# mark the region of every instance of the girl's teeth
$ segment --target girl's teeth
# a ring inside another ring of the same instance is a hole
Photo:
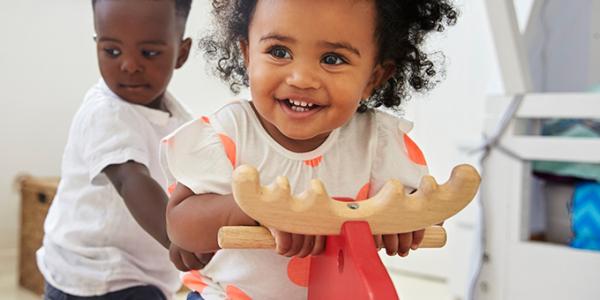
[[[287,100],[292,104],[296,106],[305,107],[310,107],[314,106],[314,104],[305,102],[303,101],[299,101],[291,99]]]
[[[291,109],[297,112],[305,112],[309,110],[310,109],[300,107],[298,106],[292,106]]]

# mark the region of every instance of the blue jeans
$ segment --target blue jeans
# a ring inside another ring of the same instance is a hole
[[[190,292],[187,296],[186,300],[204,300],[201,295],[197,292]]]
[[[44,300],[166,300],[166,298],[162,291],[156,287],[151,285],[139,286],[132,287],[121,290],[108,293],[104,295],[96,296],[82,297],[68,294],[58,289],[47,283],[45,285]]]

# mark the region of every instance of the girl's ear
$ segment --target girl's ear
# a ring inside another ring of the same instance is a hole
[[[239,42],[239,46],[241,50],[244,60],[244,64],[246,68],[248,67],[249,59],[249,50],[248,41],[244,40],[240,40]]]
[[[386,61],[382,63],[377,65],[376,65],[369,81],[363,92],[363,98],[361,99],[366,99],[370,97],[376,89],[380,87],[389,80],[396,70],[396,67],[393,61]]]
[[[178,69],[182,67],[188,59],[190,52],[192,41],[190,38],[185,38],[181,43],[179,47],[178,57],[176,62],[175,69]]]

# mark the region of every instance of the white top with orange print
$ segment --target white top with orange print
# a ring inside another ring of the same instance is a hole
[[[410,122],[379,111],[357,113],[346,125],[333,131],[322,145],[310,152],[297,153],[287,150],[272,139],[262,126],[248,101],[236,101],[225,106],[209,117],[204,117],[188,123],[164,139],[162,145],[164,164],[175,177],[173,181],[177,180],[198,194],[208,193],[231,194],[231,179],[233,168],[243,164],[252,165],[259,170],[261,183],[266,186],[282,175],[288,177],[293,193],[297,194],[308,188],[310,180],[317,178],[324,182],[330,196],[363,200],[377,192],[387,179],[396,178],[408,187],[416,188],[422,176],[428,173],[423,154],[406,134],[413,127]],[[184,275],[184,283],[207,299],[280,299],[283,294],[287,300],[307,298],[308,260],[281,256],[272,250],[220,250],[203,270]]]

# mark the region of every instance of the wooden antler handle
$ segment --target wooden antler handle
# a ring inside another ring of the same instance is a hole
[[[261,226],[227,226],[221,228],[218,233],[218,243],[221,248],[226,249],[275,249],[275,242],[269,230]],[[424,238],[419,248],[439,248],[444,246],[446,242],[446,233],[443,227],[439,226],[432,226],[425,229],[425,233]]]
[[[247,215],[264,226],[291,233],[315,235],[339,235],[343,224],[349,221],[362,221],[367,222],[372,233],[377,234],[390,234],[404,232],[410,232],[442,222],[460,211],[472,200],[476,193],[480,182],[480,177],[476,169],[469,165],[460,165],[455,167],[448,181],[440,186],[431,176],[423,176],[416,192],[408,195],[401,181],[394,179],[388,180],[375,195],[366,200],[349,202],[337,201],[327,193],[324,183],[317,179],[311,180],[309,186],[300,194],[293,194],[288,179],[280,176],[268,186],[261,185],[259,172],[253,166],[243,165],[235,169],[233,176],[232,190],[236,203]]]

